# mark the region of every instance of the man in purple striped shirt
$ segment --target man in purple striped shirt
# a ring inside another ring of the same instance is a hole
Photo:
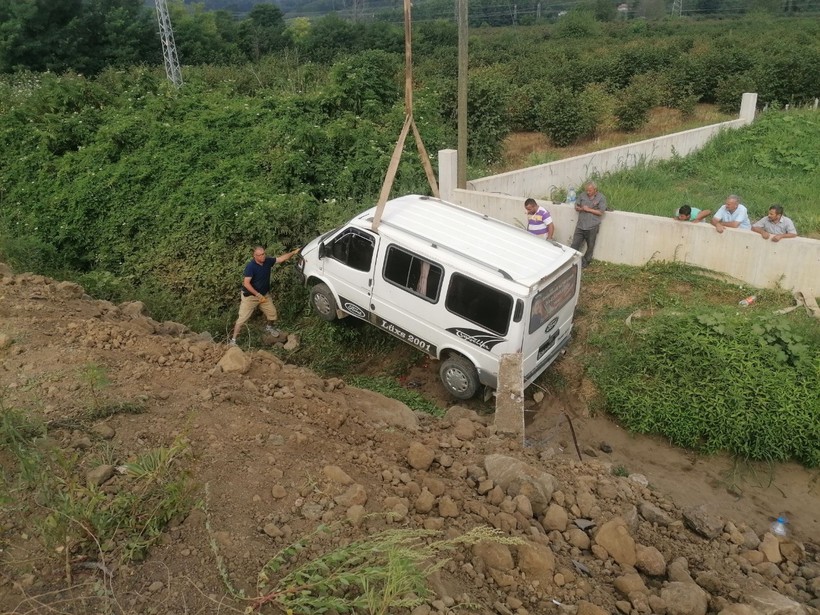
[[[527,213],[528,223],[527,230],[532,234],[539,237],[552,240],[554,232],[554,225],[550,213],[536,202],[534,198],[526,198],[524,206]]]

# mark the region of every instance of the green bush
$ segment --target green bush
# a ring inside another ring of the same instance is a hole
[[[552,141],[555,145],[561,147],[569,145],[582,138],[592,136],[598,126],[600,110],[595,108],[593,100],[573,91],[567,87],[561,87],[547,94],[538,106],[537,112],[539,125],[541,129]]]
[[[805,317],[764,316],[729,308],[693,314],[661,312],[631,331],[613,325],[597,342],[607,351],[590,363],[590,373],[599,387],[607,408],[632,431],[662,434],[675,444],[708,453],[726,451],[747,459],[773,461],[795,459],[810,467],[820,465],[820,335],[814,322]]]
[[[615,115],[617,119],[617,127],[623,131],[634,131],[645,125],[648,120],[649,111],[658,103],[660,96],[657,85],[657,77],[653,75],[640,75],[632,79],[628,87],[622,91],[615,109]]]

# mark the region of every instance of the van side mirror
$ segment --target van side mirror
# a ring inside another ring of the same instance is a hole
[[[324,242],[321,242],[318,247],[318,256],[321,260],[326,254],[326,248]]]

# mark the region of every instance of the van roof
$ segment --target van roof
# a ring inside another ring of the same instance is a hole
[[[451,254],[446,259],[459,261],[465,271],[473,271],[487,279],[498,278],[497,286],[512,291],[520,284],[528,288],[538,285],[541,280],[560,269],[578,254],[575,250],[534,236],[525,230],[460,206],[431,197],[416,195],[408,195],[387,201],[377,233],[384,238],[394,240],[435,261],[440,261],[446,257],[436,255],[436,250],[445,250]],[[355,222],[363,228],[369,229],[376,211],[375,206],[356,217]]]

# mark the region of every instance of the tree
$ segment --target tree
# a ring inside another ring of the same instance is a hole
[[[108,65],[122,65],[157,61],[159,54],[152,14],[140,0],[0,0],[0,71],[7,72],[22,69],[59,72],[73,70],[94,75]]]
[[[242,21],[239,27],[239,43],[242,50],[251,60],[258,61],[262,56],[283,48],[287,42],[286,27],[282,12],[278,7],[272,4],[256,4],[250,12],[248,18]]]

